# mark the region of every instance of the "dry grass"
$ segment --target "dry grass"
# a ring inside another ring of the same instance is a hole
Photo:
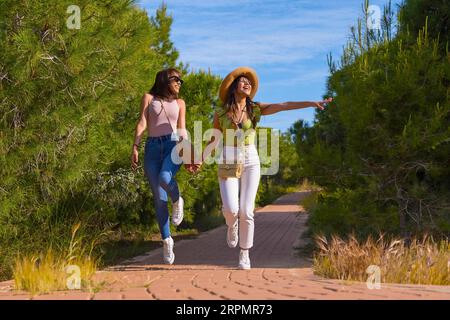
[[[425,236],[421,239],[413,239],[408,247],[402,239],[386,240],[382,234],[377,241],[370,237],[364,242],[359,242],[353,235],[346,241],[334,235],[329,242],[324,236],[316,236],[316,243],[319,249],[314,258],[314,272],[318,275],[329,278],[358,281],[366,281],[368,277],[366,270],[370,265],[377,265],[381,271],[381,282],[390,283],[424,284],[435,285],[450,285],[450,272],[449,268],[450,254],[450,245],[448,239],[444,241],[436,241],[431,237]]]
[[[90,247],[83,246],[83,236],[77,234],[80,228],[80,224],[76,224],[72,230],[72,237],[68,248],[60,253],[56,253],[50,248],[45,253],[29,254],[17,257],[15,261],[14,272],[15,288],[18,290],[24,290],[36,294],[47,293],[60,290],[67,290],[77,285],[74,281],[77,272],[79,271],[80,289],[91,288],[91,278],[97,269],[98,261],[92,257],[92,253],[95,243],[91,243]],[[80,268],[74,270],[72,266],[77,266],[74,268]]]
[[[320,187],[312,182],[311,182],[306,178],[304,179],[303,179],[301,184],[298,189],[297,187],[296,190],[297,191],[311,191],[315,192],[323,190]]]

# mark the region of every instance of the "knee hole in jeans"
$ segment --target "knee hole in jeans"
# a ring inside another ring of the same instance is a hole
[[[167,188],[169,186],[172,179],[170,172],[164,171],[160,173],[158,179],[159,177],[159,183],[163,188]]]

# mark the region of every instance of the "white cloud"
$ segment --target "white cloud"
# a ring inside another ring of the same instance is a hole
[[[237,66],[248,65],[256,68],[261,79],[260,89],[257,95],[259,100],[268,102],[304,99],[318,99],[323,94],[328,70],[326,63],[326,56],[330,51],[337,56],[341,53],[342,46],[346,43],[350,28],[360,14],[362,0],[342,1],[332,0],[167,0],[168,10],[174,19],[171,37],[180,53],[180,60],[189,64],[194,69],[201,68],[223,76]],[[284,130],[300,117],[312,122],[314,109],[307,109],[283,112],[269,117],[264,117],[261,124]],[[151,16],[162,1],[141,0],[139,4],[147,9]]]
[[[318,13],[313,10],[301,10],[297,12],[293,12],[288,16],[269,16],[263,19],[258,15],[242,18],[236,17],[232,19],[225,16],[229,13],[220,12],[215,18],[198,19],[194,22],[187,20],[177,21],[176,15],[174,26],[173,38],[180,51],[181,60],[189,62],[193,67],[210,67],[221,69],[237,65],[290,64],[320,56],[324,59],[326,54],[334,47],[341,46],[345,41],[346,35],[350,22],[348,10],[344,9],[327,9]],[[342,30],[338,36],[333,32],[336,28]]]

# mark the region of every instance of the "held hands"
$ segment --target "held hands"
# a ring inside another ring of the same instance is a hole
[[[190,162],[185,164],[185,168],[188,172],[192,174],[196,174],[200,169],[202,164],[202,159],[201,161],[196,163],[194,156],[195,152],[194,147],[195,146],[191,145],[192,149],[191,150],[191,157]],[[203,158],[203,155],[202,156]]]
[[[322,101],[316,102],[314,102],[314,107],[321,109],[319,110],[324,110],[327,105],[333,101],[333,98],[327,98],[327,99]]]
[[[191,163],[193,164],[186,164],[184,165],[187,171],[193,174],[197,173],[200,169],[201,165],[201,163],[199,164]]]
[[[137,169],[139,161],[138,152],[138,151],[137,147],[133,146],[131,157],[130,156],[132,170],[134,171]],[[197,173],[200,169],[201,165],[201,163],[196,164],[192,163],[193,164],[186,164],[184,165],[187,171],[193,174]]]

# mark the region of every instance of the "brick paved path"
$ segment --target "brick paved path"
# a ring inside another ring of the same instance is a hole
[[[323,299],[450,299],[450,287],[382,284],[381,289],[368,289],[365,283],[353,283],[320,278],[313,274],[310,260],[299,257],[293,247],[300,245],[299,236],[305,230],[306,214],[298,203],[308,192],[297,192],[283,196],[272,204],[258,210],[255,217],[255,236],[254,247],[250,252],[252,270],[236,270],[239,249],[228,249],[225,238],[227,228],[223,226],[202,234],[196,239],[182,240],[175,243],[175,264],[170,266],[162,264],[162,249],[157,249],[118,265],[99,272],[95,276],[95,282],[99,284],[93,292],[67,291],[32,297],[25,293],[12,291],[12,281],[0,283],[0,299],[162,299]]]

